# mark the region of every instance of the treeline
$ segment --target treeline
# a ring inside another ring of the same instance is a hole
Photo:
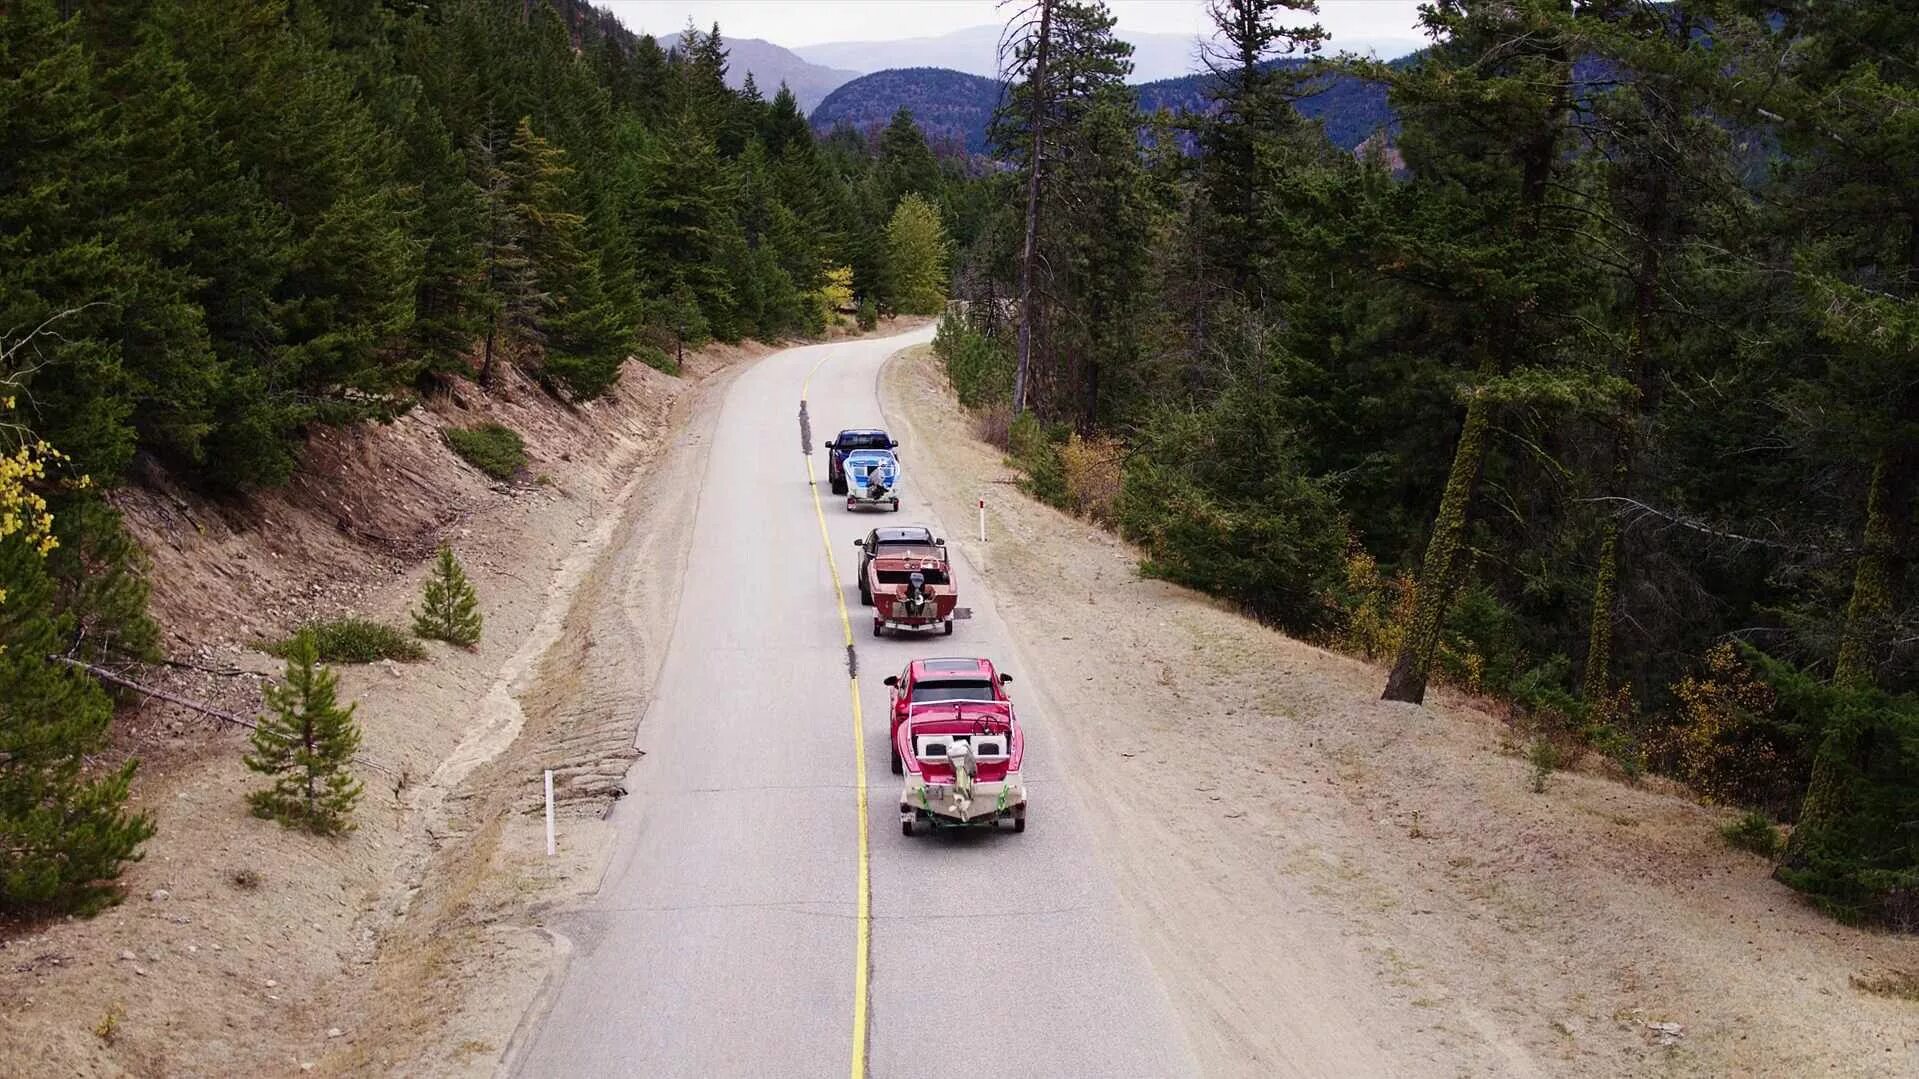
[[[1840,915],[1919,923],[1919,616],[1911,577],[1919,458],[1919,168],[1919,10],[1896,0],[1832,4],[1770,0],[1435,3],[1421,17],[1436,44],[1413,63],[1270,64],[1320,50],[1310,0],[1220,0],[1210,56],[1212,115],[1184,123],[1136,113],[1122,85],[1127,51],[1100,3],[1033,0],[1017,16],[1016,89],[996,124],[999,152],[1018,169],[997,180],[999,210],[959,262],[964,315],[944,324],[938,344],[963,398],[981,406],[1043,494],[1109,521],[1146,548],[1149,570],[1235,600],[1263,620],[1392,662],[1385,697],[1419,702],[1431,677],[1514,700],[1540,732],[1607,754],[1628,777],[1650,768],[1686,779],[1705,796],[1795,825],[1777,873]],[[1393,143],[1343,153],[1296,107],[1312,76],[1330,71],[1383,84],[1400,125]]]
[[[132,763],[103,776],[86,763],[105,747],[112,702],[79,664],[118,671],[158,655],[140,558],[100,493],[152,462],[216,495],[287,480],[311,426],[386,420],[454,374],[492,386],[510,364],[570,403],[604,394],[631,356],[670,370],[682,348],[708,341],[818,333],[844,312],[876,317],[940,305],[947,236],[969,239],[980,213],[959,164],[941,164],[907,114],[872,138],[848,131],[817,139],[786,89],[727,88],[721,33],[689,30],[669,52],[577,0],[0,0],[0,512],[0,910],[89,908],[112,897],[105,885],[151,828],[122,810]]]
[[[537,0],[17,0],[5,17],[5,162],[0,164],[1,326],[31,326],[66,310],[59,336],[41,341],[32,390],[42,416],[37,431],[96,477],[118,477],[141,450],[231,486],[284,481],[304,425],[386,416],[435,374],[512,361],[570,400],[604,393],[629,354],[663,365],[680,342],[820,331],[828,314],[822,294],[835,267],[851,270],[842,285],[887,306],[883,230],[904,187],[941,200],[948,181],[919,139],[815,139],[790,94],[727,89],[721,36],[689,30],[673,52],[619,30],[583,4]]]

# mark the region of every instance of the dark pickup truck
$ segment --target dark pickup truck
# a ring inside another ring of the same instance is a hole
[[[824,443],[824,447],[829,451],[828,462],[829,487],[832,493],[843,495],[847,493],[847,483],[844,471],[844,458],[848,452],[865,449],[893,450],[898,447],[897,441],[891,439],[883,429],[849,429],[841,431],[835,439]]]

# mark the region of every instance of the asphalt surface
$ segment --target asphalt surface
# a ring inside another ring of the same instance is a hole
[[[887,355],[930,338],[931,328],[903,336],[792,349],[769,356],[732,381],[712,432],[677,620],[649,709],[636,726],[640,759],[617,811],[618,844],[598,895],[587,907],[554,920],[574,954],[517,1064],[521,1076],[846,1076],[853,1065],[860,870],[854,732],[843,631],[799,440],[797,410],[806,378],[815,472],[857,648],[870,828],[871,940],[866,1075],[892,1077],[940,1072],[994,1076],[1181,1076],[1196,1072],[1166,996],[1120,914],[1118,898],[1067,785],[1046,714],[1022,705],[1030,810],[1028,830],[903,838],[897,824],[898,779],[888,770],[885,678],[918,656],[985,655],[1013,674],[1016,703],[1025,682],[991,597],[956,550],[960,603],[976,612],[952,637],[872,638],[870,609],[857,605],[854,540],[878,524],[974,525],[936,520],[914,487],[914,446],[902,445],[902,511],[850,513],[826,490],[823,442],[843,427],[883,427],[875,378]]]

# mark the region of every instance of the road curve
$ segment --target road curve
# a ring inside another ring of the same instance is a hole
[[[859,859],[855,751],[842,624],[799,443],[797,410],[807,376],[815,470],[857,650],[870,825],[871,942],[866,1074],[889,1077],[955,1069],[1007,1076],[1184,1076],[1196,1071],[1165,994],[1125,924],[1080,809],[1062,778],[1064,742],[1032,706],[1022,708],[1032,820],[1028,831],[903,838],[897,827],[898,780],[887,771],[885,677],[918,655],[985,655],[1012,664],[1008,635],[984,586],[955,547],[961,602],[977,613],[952,636],[876,640],[853,588],[854,540],[876,524],[925,523],[946,535],[941,523],[913,487],[914,446],[902,445],[904,504],[899,514],[850,514],[825,492],[821,443],[842,427],[882,426],[875,376],[891,352],[930,339],[930,328],[895,337],[795,348],[766,357],[732,381],[712,431],[675,628],[636,743],[644,751],[616,813],[617,845],[597,896],[553,923],[573,944],[573,956],[517,1063],[521,1076],[847,1076],[853,1066]],[[1028,675],[1013,664],[1015,698]]]

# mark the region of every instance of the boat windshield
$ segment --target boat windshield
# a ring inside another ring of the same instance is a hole
[[[945,701],[988,701],[995,700],[992,683],[988,679],[979,678],[916,682],[911,692],[910,703],[921,703]]]

